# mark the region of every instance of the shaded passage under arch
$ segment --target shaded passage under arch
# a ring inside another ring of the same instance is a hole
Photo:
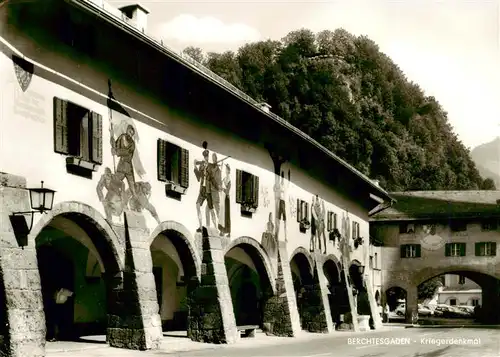
[[[350,307],[347,286],[344,278],[344,274],[341,274],[339,266],[333,260],[327,259],[323,265],[323,271],[328,283],[328,297],[332,319],[333,322],[336,328],[340,328],[341,324],[344,319],[345,314],[350,313]]]
[[[322,298],[321,288],[319,283],[318,274],[315,266],[311,266],[311,260],[313,265],[315,262],[306,255],[308,253],[296,252],[290,261],[290,265],[295,293],[297,301],[297,305],[302,329],[311,332],[328,332],[328,326],[326,320],[326,316]]]
[[[260,252],[253,245],[246,243],[240,243],[229,249],[225,255],[225,262],[233,306],[234,314],[237,326],[254,325],[263,328],[264,320],[264,307],[267,300],[273,296],[273,290],[267,269]]]
[[[156,286],[158,303],[160,308],[160,315],[162,322],[162,327],[164,331],[183,331],[188,329],[189,313],[189,297],[193,290],[198,284],[198,275],[194,251],[190,245],[189,241],[182,233],[172,229],[167,229],[155,237],[150,247],[153,264],[153,271]]]

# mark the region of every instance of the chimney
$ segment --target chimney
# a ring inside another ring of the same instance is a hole
[[[271,106],[267,103],[263,102],[264,103],[259,103],[260,106],[262,110],[266,112],[267,113],[271,112],[270,111]]]
[[[125,16],[131,22],[141,31],[144,33],[147,28],[147,18],[150,11],[142,5],[138,3],[122,7],[119,9]]]

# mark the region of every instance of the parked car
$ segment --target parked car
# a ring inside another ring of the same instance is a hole
[[[464,317],[470,318],[474,317],[474,307],[470,306],[458,306],[457,308],[463,312],[464,313]]]
[[[426,305],[418,304],[418,315],[421,316],[429,316],[433,315],[433,311],[427,306]]]
[[[449,317],[444,315],[449,315],[449,310],[447,305],[439,304],[434,310],[434,316],[439,317]]]
[[[398,316],[405,316],[406,312],[406,307],[405,303],[400,303],[396,308],[394,311]]]

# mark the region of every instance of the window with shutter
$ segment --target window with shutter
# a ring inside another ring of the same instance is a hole
[[[94,163],[101,164],[103,163],[103,142],[102,138],[103,134],[102,129],[102,115],[98,114],[99,113],[92,112],[92,143],[91,142],[92,150],[92,160]]]
[[[257,208],[259,204],[259,177],[257,176],[252,176],[253,194],[252,202],[254,208]]]
[[[159,181],[165,181],[167,180],[166,157],[166,148],[167,142],[161,139],[157,139],[157,177]]]
[[[297,222],[300,222],[302,217],[302,207],[301,200],[299,199],[297,199]]]
[[[475,256],[481,256],[481,243],[476,242],[475,245]]]
[[[421,257],[421,245],[419,244],[417,245],[416,246],[416,257]]]
[[[92,171],[96,171],[98,167],[103,162],[102,153],[102,116],[76,104],[67,101],[60,98],[54,97],[53,101],[54,111],[54,151],[67,156],[66,163],[69,172],[78,175],[86,177],[91,177]]]
[[[55,152],[63,154],[69,154],[68,141],[68,123],[67,106],[67,102],[59,98],[54,97],[53,103],[54,107],[54,148]]]
[[[400,245],[400,258],[406,258],[406,245]]]
[[[492,242],[490,243],[491,247],[491,256],[496,256],[496,252],[497,248],[496,246],[496,242]]]
[[[308,222],[309,220],[309,204],[308,202],[304,202],[305,204],[305,217],[304,217]]]
[[[189,186],[189,151],[186,149],[182,148],[181,150],[180,169],[180,185],[184,188],[188,188]]]
[[[243,202],[243,171],[237,169],[236,172],[236,202],[242,204]]]
[[[459,252],[460,256],[466,256],[466,244],[464,243],[460,243],[459,246]]]
[[[338,228],[337,223],[337,215],[335,212],[333,215],[333,229],[337,229]]]
[[[445,246],[445,256],[449,257],[450,255],[451,257],[451,243],[446,243]]]

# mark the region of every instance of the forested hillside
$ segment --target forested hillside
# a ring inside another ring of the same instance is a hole
[[[267,41],[248,44],[240,48],[236,54],[232,52],[203,54],[200,49],[189,47],[185,52],[254,98],[270,104],[273,111],[306,133],[371,178],[380,180],[380,184],[389,191],[412,190],[489,189],[494,186],[492,180],[483,181],[469,155],[468,151],[453,132],[445,111],[435,98],[425,96],[417,84],[409,82],[394,62],[380,51],[376,43],[364,36],[357,37],[342,29],[317,33],[303,29],[290,33],[280,41]]]

